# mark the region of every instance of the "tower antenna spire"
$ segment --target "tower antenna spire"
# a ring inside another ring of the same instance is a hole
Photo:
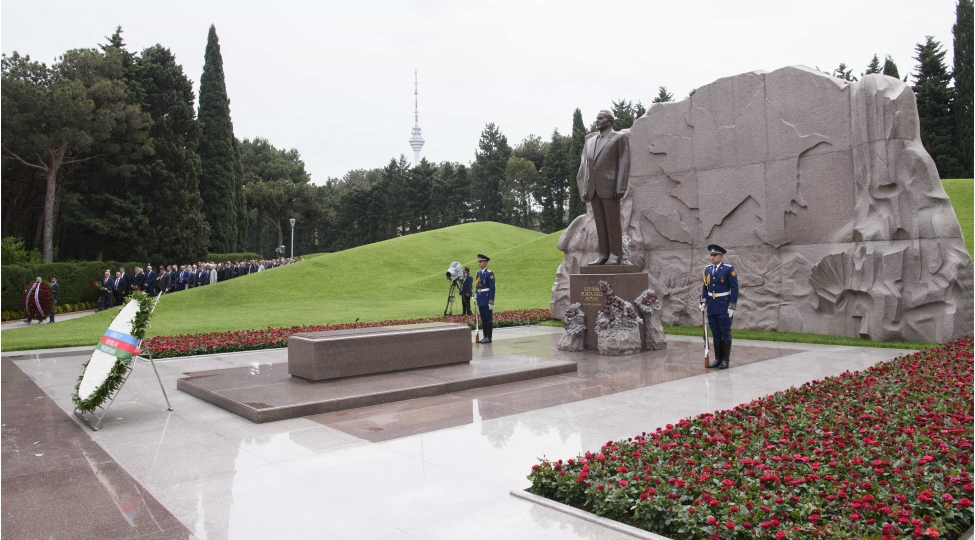
[[[420,160],[420,152],[425,142],[421,135],[421,129],[418,120],[418,79],[417,70],[415,70],[414,94],[415,102],[415,109],[414,113],[415,117],[415,124],[412,130],[412,135],[409,142],[414,152],[414,165],[419,164]]]

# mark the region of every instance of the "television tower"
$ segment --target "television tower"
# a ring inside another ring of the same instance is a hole
[[[418,122],[418,93],[417,88],[418,86],[416,69],[415,72],[415,121],[415,125],[412,131],[412,136],[409,142],[414,152],[414,165],[418,164],[420,161],[420,152],[425,142],[421,135],[421,129]]]

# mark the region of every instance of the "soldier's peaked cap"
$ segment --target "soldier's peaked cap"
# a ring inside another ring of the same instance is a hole
[[[490,259],[488,256],[481,254],[479,254],[477,255],[479,263],[481,261],[487,262],[491,260]]]
[[[722,254],[722,255],[727,253],[727,250],[715,244],[708,245],[708,249],[711,255],[713,255]]]

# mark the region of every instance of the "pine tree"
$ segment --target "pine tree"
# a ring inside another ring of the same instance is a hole
[[[508,160],[512,151],[507,142],[506,138],[494,123],[488,123],[482,132],[475,158],[471,168],[471,192],[473,207],[473,217],[478,221],[503,221],[503,203],[500,184],[505,175]]]
[[[656,103],[669,102],[673,101],[673,94],[667,91],[667,88],[664,86],[660,86],[659,91],[657,96],[653,98],[652,103]]]
[[[564,219],[569,195],[569,186],[574,180],[575,170],[570,170],[569,166],[575,159],[571,152],[572,142],[571,137],[561,135],[556,128],[553,133],[550,141],[547,146],[539,189],[536,193],[536,198],[541,206],[539,226],[542,232],[551,233],[559,230],[565,227]]]
[[[963,178],[973,178],[973,143],[973,115],[975,111],[973,104],[973,0],[959,0],[956,9],[956,22],[952,29],[954,38],[953,43],[954,54],[953,63],[953,71],[955,94],[953,113],[954,117],[959,151],[959,164],[957,175]]]
[[[239,246],[241,214],[238,206],[244,198],[240,176],[241,171],[230,112],[230,101],[227,95],[221,54],[215,26],[210,25],[204,66],[200,81],[199,118],[202,130],[198,150],[202,163],[200,186],[204,212],[211,230],[209,246],[211,252],[236,252]]]
[[[864,75],[876,74],[881,73],[881,67],[878,54],[874,54],[870,62],[869,63],[866,71],[861,74]]]
[[[586,213],[586,204],[581,200],[577,180],[577,172],[580,168],[581,164],[581,158],[585,142],[587,131],[583,122],[581,110],[577,108],[573,114],[573,118],[570,153],[571,159],[568,167],[571,174],[569,180],[569,212],[568,217],[569,223],[577,217]]]
[[[200,160],[196,150],[199,143],[200,127],[195,117],[193,86],[170,50],[158,44],[144,50],[136,61],[132,72],[144,92],[141,108],[153,118],[149,134],[154,153],[143,160],[137,173],[148,182],[149,206],[148,256],[150,261],[190,261],[203,259],[207,253],[209,230],[203,210],[199,188]]]
[[[846,63],[840,63],[838,67],[833,71],[832,76],[848,81],[852,82],[858,80],[858,78],[852,75],[852,68],[847,68]]]
[[[883,75],[892,77],[900,79],[899,71],[896,64],[890,55],[886,55],[882,71]]]
[[[958,147],[955,136],[955,119],[952,114],[954,90],[950,85],[951,76],[944,62],[946,52],[942,49],[942,45],[931,36],[927,36],[925,43],[919,44],[915,47],[917,64],[914,75],[915,83],[914,87],[920,123],[921,140],[925,148],[934,160],[941,178],[953,178],[959,167],[958,158]]]

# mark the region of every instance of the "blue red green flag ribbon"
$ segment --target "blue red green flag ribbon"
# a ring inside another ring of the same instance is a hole
[[[109,329],[104,334],[95,348],[109,354],[121,359],[127,359],[140,354],[139,344],[139,340],[133,336],[129,334]]]

